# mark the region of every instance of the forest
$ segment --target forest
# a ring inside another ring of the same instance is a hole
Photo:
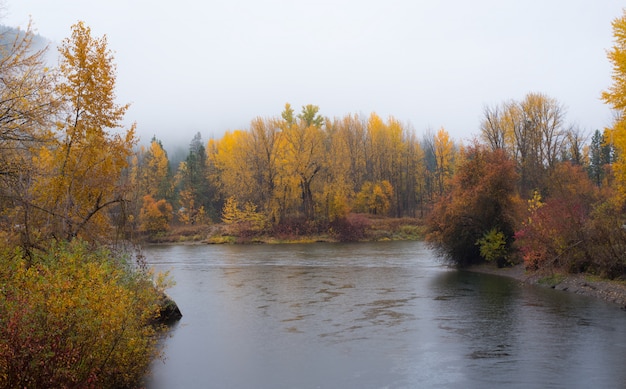
[[[71,34],[59,47],[59,67],[51,68],[45,61],[46,48],[35,48],[32,29],[3,36],[0,55],[0,312],[0,387],[131,387],[139,382],[153,358],[159,355],[158,335],[162,328],[155,324],[167,277],[153,275],[129,247],[138,242],[156,240],[173,229],[225,226],[225,233],[247,243],[262,235],[293,237],[311,234],[326,234],[339,242],[367,240],[372,221],[382,219],[417,221],[425,238],[447,261],[462,266],[491,261],[499,266],[523,263],[527,270],[579,272],[623,280],[626,271],[626,14],[613,22],[615,44],[607,53],[613,68],[613,81],[600,96],[615,113],[613,127],[586,132],[568,123],[563,103],[538,91],[484,109],[478,132],[470,141],[453,140],[444,128],[420,134],[397,118],[348,114],[342,117],[326,118],[318,106],[310,104],[295,110],[288,102],[275,117],[254,117],[247,129],[226,132],[218,139],[203,140],[200,132],[191,139],[186,157],[177,166],[170,162],[165,146],[156,137],[141,147],[133,126],[124,129],[123,118],[129,106],[115,102],[116,67],[105,37],[95,38],[81,21],[72,27]]]
[[[485,108],[479,134],[467,144],[454,141],[444,128],[418,136],[414,130],[393,117],[384,120],[374,113],[366,117],[351,115],[333,119],[322,117],[316,105],[305,105],[297,115],[288,103],[278,117],[253,119],[248,129],[224,133],[222,138],[203,142],[199,132],[191,141],[187,158],[174,170],[170,166],[164,146],[157,138],[133,156],[129,178],[136,186],[131,230],[152,236],[165,232],[174,225],[202,225],[222,222],[231,226],[230,232],[247,238],[262,234],[299,234],[330,232],[339,240],[363,240],[371,217],[416,218],[426,228],[427,238],[445,257],[462,266],[492,260],[501,265],[524,262],[529,269],[557,269],[576,272],[586,271],[613,278],[624,275],[624,260],[620,246],[625,243],[622,215],[619,147],[612,129],[597,130],[589,136],[567,122],[564,106],[555,99],[540,93],[530,93],[521,101],[513,100]]]

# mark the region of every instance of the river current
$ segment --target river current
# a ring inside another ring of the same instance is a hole
[[[178,304],[184,316],[165,340],[165,359],[154,363],[148,388],[542,388],[626,388],[626,313],[614,305],[594,299],[545,288],[521,284],[511,279],[449,269],[421,242],[382,242],[351,244],[227,245],[184,245],[152,246],[144,249],[148,263],[160,271],[169,271],[176,283],[168,292]]]

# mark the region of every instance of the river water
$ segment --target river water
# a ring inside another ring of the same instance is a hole
[[[165,360],[154,364],[148,388],[536,388],[626,388],[626,313],[614,305],[593,299],[545,288],[520,284],[511,279],[450,269],[440,263],[431,251],[421,242],[385,242],[387,243],[280,245],[190,245],[154,246],[145,250],[148,262],[158,270],[169,270],[177,284],[168,292],[178,304],[184,316],[165,341]]]

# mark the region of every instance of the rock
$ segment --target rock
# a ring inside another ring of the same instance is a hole
[[[180,310],[175,301],[168,297],[164,292],[161,297],[159,314],[156,320],[157,324],[172,325],[178,321],[182,318],[182,314]]]

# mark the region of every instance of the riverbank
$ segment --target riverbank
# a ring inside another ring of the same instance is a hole
[[[520,282],[548,287],[558,290],[577,294],[595,297],[617,305],[626,311],[626,282],[601,279],[594,276],[582,274],[546,274],[538,272],[530,272],[525,270],[523,265],[517,265],[512,267],[502,268],[498,268],[491,264],[473,265],[465,270],[489,274],[512,278]]]
[[[302,226],[284,231],[255,232],[246,230],[239,226],[228,225],[224,223],[217,223],[201,225],[193,225],[175,226],[165,232],[154,235],[137,236],[138,241],[142,243],[193,244],[270,244],[357,241],[371,242],[376,241],[403,240],[420,240],[424,238],[425,228],[422,220],[418,218],[396,218],[367,215],[358,215],[355,219],[359,223],[346,226],[348,233],[339,234],[330,227],[307,232]]]

